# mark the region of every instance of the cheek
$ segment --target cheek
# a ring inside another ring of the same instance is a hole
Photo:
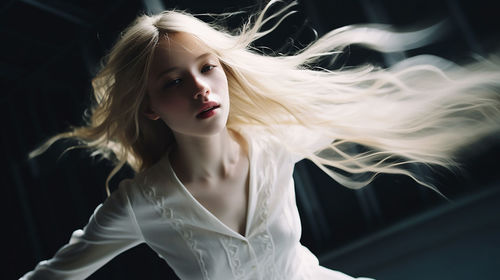
[[[159,115],[162,120],[169,126],[175,125],[177,123],[182,120],[185,120],[188,115],[187,115],[190,110],[190,103],[184,98],[177,98],[174,96],[158,96],[154,99],[152,101],[151,107],[155,113]]]
[[[217,77],[217,83],[218,83],[220,87],[227,89],[228,88],[228,84],[227,77],[224,71],[221,71]]]
[[[162,116],[166,117],[176,115],[182,112],[185,112],[189,106],[189,102],[184,98],[177,98],[174,96],[159,96],[153,100],[152,107],[154,111]]]
[[[220,97],[225,100],[226,99],[228,99],[229,92],[228,87],[228,81],[224,74],[220,75],[216,78],[212,88],[214,93],[216,93]]]

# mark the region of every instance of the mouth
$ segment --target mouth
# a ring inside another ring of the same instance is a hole
[[[200,118],[202,119],[210,117],[214,115],[215,114],[214,110],[221,107],[220,106],[220,105],[214,102],[209,102],[209,104],[208,104],[202,108],[202,109],[196,116],[196,118]]]

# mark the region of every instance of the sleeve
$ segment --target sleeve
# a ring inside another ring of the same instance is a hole
[[[36,279],[38,280],[47,279],[53,280],[62,279],[84,279],[90,275],[114,257],[123,252],[141,243],[143,239],[136,221],[124,186],[128,180],[120,182],[120,187],[102,204],[98,206],[90,218],[88,224],[81,230],[74,231],[68,243],[58,250],[54,257],[48,260],[41,261],[34,270],[27,273],[19,279],[21,280]]]

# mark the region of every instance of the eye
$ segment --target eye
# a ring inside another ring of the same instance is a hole
[[[202,73],[205,73],[210,71],[217,66],[213,65],[208,64],[208,65],[203,66],[201,70]]]
[[[179,84],[179,82],[180,84],[182,80],[180,79],[173,79],[175,80],[171,80],[167,82],[164,86],[164,88],[166,88],[174,86]]]

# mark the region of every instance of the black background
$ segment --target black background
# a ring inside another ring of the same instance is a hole
[[[96,1],[73,0],[69,1],[18,0],[0,2],[0,73],[1,154],[4,159],[1,179],[4,220],[3,254],[6,259],[1,279],[15,279],[31,269],[41,260],[49,258],[68,240],[73,230],[83,227],[96,206],[105,199],[104,180],[112,167],[109,162],[90,157],[87,151],[76,150],[60,155],[72,141],[60,141],[41,156],[33,160],[27,160],[27,153],[53,134],[67,130],[71,125],[83,125],[82,115],[90,103],[90,80],[98,68],[99,61],[125,27],[152,2],[128,0]],[[429,24],[447,18],[453,28],[439,41],[423,48],[406,52],[406,57],[426,52],[464,63],[474,54],[486,55],[498,49],[499,14],[494,1],[366,0],[301,0],[296,8],[300,12],[290,17],[272,36],[258,40],[257,45],[283,51],[291,51],[291,37],[296,45],[307,44],[313,37],[312,28],[321,35],[329,30],[349,24],[374,22],[391,24],[404,28]],[[396,176],[382,176],[364,190],[355,191],[339,186],[308,162],[304,161],[297,164],[297,199],[303,222],[303,243],[319,256],[328,255],[426,212],[450,204],[436,193],[415,184],[407,178]],[[498,137],[492,137],[461,152],[466,172],[455,174],[442,170],[427,171],[445,195],[456,201],[498,187]],[[175,279],[167,265],[143,244],[119,256],[93,275],[90,279]],[[166,8],[186,9],[194,13],[225,12],[243,9],[254,11],[265,4],[261,1],[220,1],[159,1]],[[383,55],[353,46],[343,60],[347,65],[368,62],[384,64]],[[121,178],[134,176],[126,167],[111,184],[113,188]],[[242,19],[237,17],[231,23],[236,26]],[[494,214],[499,209],[490,209]]]

